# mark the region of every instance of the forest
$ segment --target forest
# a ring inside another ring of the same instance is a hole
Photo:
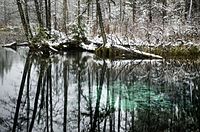
[[[35,50],[39,50],[46,53],[64,51],[74,49],[85,50],[95,52],[100,56],[121,58],[120,54],[124,54],[125,51],[120,51],[124,47],[133,50],[124,57],[130,57],[130,54],[135,54],[132,56],[136,57],[140,56],[133,49],[154,53],[166,57],[170,55],[171,57],[176,56],[181,58],[183,56],[196,56],[199,52],[199,46],[198,48],[199,38],[200,12],[200,2],[197,0],[182,0],[178,1],[172,0],[117,0],[76,0],[78,1],[68,0],[20,0],[12,1],[1,0],[1,14],[1,30],[8,30],[5,28],[16,28],[23,31],[23,34],[31,49]],[[123,46],[122,48],[115,45]]]
[[[200,126],[200,7],[200,0],[8,0],[0,0],[0,105],[0,132],[20,132],[22,131],[33,132],[120,132],[200,132]]]

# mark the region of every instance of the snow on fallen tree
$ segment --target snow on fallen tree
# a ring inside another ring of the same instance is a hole
[[[162,57],[157,55],[152,54],[140,51],[133,48],[121,45],[118,44],[121,43],[125,43],[118,38],[114,38],[111,40],[103,47],[103,42],[101,41],[101,37],[96,37],[93,39],[84,38],[74,39],[73,36],[68,36],[65,34],[61,32],[52,29],[50,37],[52,38],[48,39],[48,32],[44,32],[41,34],[36,35],[34,39],[30,42],[28,43],[18,44],[15,42],[8,44],[4,45],[4,47],[16,48],[18,46],[26,46],[28,45],[31,50],[36,51],[42,52],[42,54],[46,54],[48,55],[52,53],[56,53],[73,50],[76,51],[86,51],[94,53],[98,56],[102,58],[119,59],[136,59],[134,58],[143,59],[162,59]]]
[[[13,42],[11,43],[5,44],[1,47],[13,48],[11,49],[16,49],[17,43],[18,42]]]
[[[140,51],[132,48],[128,48],[121,45],[116,45],[106,44],[106,46],[105,47],[101,47],[95,50],[97,55],[104,58],[108,58],[121,59],[136,59],[134,58],[143,59],[162,59],[162,57],[157,55],[152,54]]]

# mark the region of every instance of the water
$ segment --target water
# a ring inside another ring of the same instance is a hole
[[[99,131],[131,131],[150,131],[155,132],[166,131],[170,131],[174,132],[179,131],[200,131],[200,93],[199,89],[200,85],[200,60],[112,60],[103,60],[92,54],[88,53],[66,53],[62,55],[54,55],[49,58],[43,58],[29,53],[27,49],[18,49],[17,52],[5,49],[0,49],[0,107],[0,131],[10,131],[14,129],[17,131],[53,131],[57,132],[64,131],[92,131],[90,132]]]

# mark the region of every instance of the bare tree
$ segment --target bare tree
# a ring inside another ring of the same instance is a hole
[[[100,0],[96,0],[96,4],[97,10],[98,19],[99,21],[98,22],[100,27],[101,33],[101,35],[103,39],[103,47],[105,47],[105,45],[107,42],[106,34],[105,34],[103,20],[102,16],[101,7],[99,1]]]
[[[150,24],[152,21],[152,0],[148,0],[148,7],[149,13],[148,14]]]
[[[23,28],[25,32],[25,37],[26,35],[27,40],[29,40],[29,30],[25,16],[24,9],[23,11],[22,1],[20,0],[15,1],[17,2],[18,9],[20,16]]]
[[[63,0],[63,29],[65,33],[67,33],[67,29],[66,25],[68,21],[68,0]]]
[[[39,25],[40,29],[43,29],[44,24],[43,23],[41,15],[42,14],[39,6],[38,0],[34,0],[36,12],[37,18]]]
[[[29,16],[28,9],[28,5],[27,1],[29,0],[26,0],[24,1],[25,5],[24,10],[25,8],[25,15],[27,24],[28,32],[31,39],[33,36],[30,25]]]
[[[132,19],[133,25],[135,23],[135,19],[136,11],[136,0],[132,0]]]

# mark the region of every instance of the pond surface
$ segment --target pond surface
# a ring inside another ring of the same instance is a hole
[[[200,61],[186,60],[103,60],[90,53],[81,52],[66,53],[62,55],[55,55],[49,58],[43,58],[30,54],[27,49],[18,49],[17,52],[6,49],[0,49],[0,131],[34,131],[38,132],[45,131],[56,131],[54,132],[66,131],[73,132],[88,131],[92,132],[97,131],[118,131],[141,132],[150,131],[155,132],[166,131],[170,131],[174,132],[179,131],[200,131]]]

